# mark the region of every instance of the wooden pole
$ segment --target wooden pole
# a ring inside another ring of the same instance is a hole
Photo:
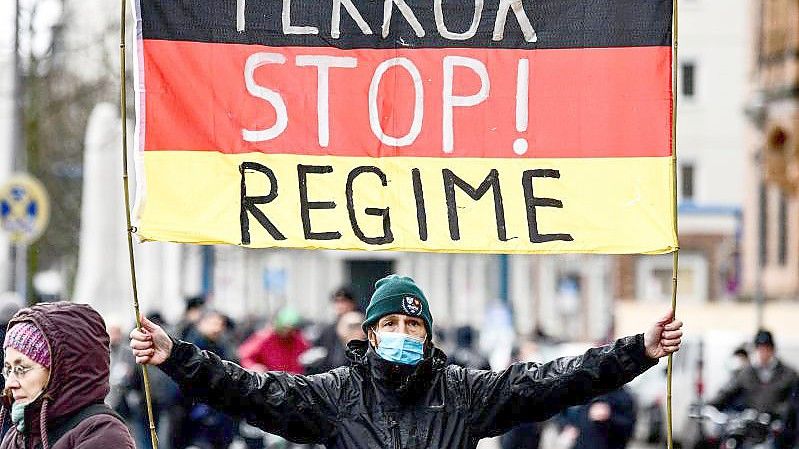
[[[673,226],[675,234],[678,229],[677,167],[677,121],[678,75],[679,64],[678,55],[678,0],[673,0],[672,48],[672,132],[671,136],[672,166]],[[673,430],[672,395],[673,354],[669,354],[667,365],[667,395],[666,399],[667,413],[667,449],[673,449]],[[679,247],[676,247],[673,253],[672,282],[672,289],[671,306],[676,318]]]
[[[122,139],[123,179],[123,184],[127,230],[127,238],[132,286],[134,311],[137,328],[142,329],[141,322],[141,316],[139,304],[133,244],[133,234],[135,230],[131,225],[127,145],[127,107],[126,84],[126,54],[125,50],[126,26],[126,0],[121,0],[120,32],[120,77],[121,81],[120,94],[120,108]],[[153,415],[151,391],[149,377],[146,365],[141,365],[142,372],[152,448],[158,449],[158,439]]]

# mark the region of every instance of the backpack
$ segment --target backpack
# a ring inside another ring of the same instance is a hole
[[[127,427],[123,418],[107,405],[104,403],[95,403],[87,406],[73,413],[73,414],[55,421],[52,426],[48,426],[48,439],[49,447],[53,447],[58,440],[72,430],[85,419],[98,415],[110,415],[117,419]],[[41,443],[36,446],[36,449],[42,449]]]

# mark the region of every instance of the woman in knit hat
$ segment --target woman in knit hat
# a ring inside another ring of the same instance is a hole
[[[10,414],[12,423],[0,445],[0,449],[34,448],[51,449],[134,449],[134,444],[126,425],[103,402],[109,391],[109,339],[103,320],[97,312],[87,305],[60,302],[56,303],[42,303],[19,311],[9,324],[3,344],[5,358],[2,372],[5,382],[1,417]]]

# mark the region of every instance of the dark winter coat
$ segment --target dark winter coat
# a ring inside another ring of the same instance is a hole
[[[740,370],[719,392],[710,404],[722,409],[730,405],[731,401],[736,398],[740,398],[747,408],[753,408],[759,411],[774,414],[781,417],[785,417],[789,410],[789,401],[791,393],[797,382],[797,375],[795,371],[780,361],[775,365],[774,372],[768,382],[762,382],[758,376],[756,367],[748,366]]]
[[[323,444],[330,448],[352,449],[397,448],[474,448],[481,438],[500,435],[518,423],[546,419],[565,407],[583,402],[595,396],[617,388],[656,363],[645,355],[642,335],[620,339],[610,346],[588,350],[583,356],[559,359],[545,364],[517,363],[500,372],[473,370],[446,364],[446,356],[436,349],[416,367],[390,363],[380,358],[363,342],[354,341],[350,343],[352,365],[311,376],[293,375],[281,372],[252,373],[184,342],[176,342],[169,359],[159,366],[177,381],[187,395],[242,418],[267,431],[297,442]]]
[[[324,348],[325,352],[325,356],[320,360],[307,368],[306,373],[313,373],[313,374],[325,372],[338,367],[349,365],[349,360],[347,356],[347,348],[338,335],[337,330],[337,322],[333,322],[323,328],[315,342],[315,346]]]
[[[624,449],[633,435],[636,419],[635,402],[630,393],[623,387],[607,394],[597,397],[588,404],[568,409],[564,414],[565,422],[577,428],[579,433],[572,449]],[[598,402],[607,403],[610,409],[610,418],[606,421],[593,421],[589,414],[591,405]]]
[[[0,449],[32,449],[42,444],[42,423],[49,430],[90,404],[102,403],[109,391],[109,338],[103,320],[97,312],[88,306],[64,302],[54,303],[42,303],[19,311],[9,325],[25,321],[32,322],[42,331],[48,342],[51,356],[51,365],[49,381],[42,395],[33,403],[26,407],[25,420],[25,431],[21,434],[14,426],[7,432],[0,445]],[[96,415],[86,419],[61,438],[51,449],[134,449],[134,444],[127,427],[118,419],[109,415]],[[10,413],[6,402],[3,413]]]

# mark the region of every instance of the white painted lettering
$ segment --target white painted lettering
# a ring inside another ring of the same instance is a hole
[[[331,37],[336,38],[340,37],[341,5],[343,5],[364,34],[369,35],[374,34],[368,24],[363,18],[357,9],[353,4],[351,0],[333,0],[331,24]]]
[[[490,90],[490,82],[485,65],[480,61],[473,58],[457,56],[445,56],[443,62],[443,108],[442,119],[443,151],[451,154],[454,150],[454,136],[453,113],[454,107],[467,107],[477,105],[483,101],[488,97]],[[467,96],[459,96],[453,95],[454,73],[454,67],[458,66],[470,69],[479,76],[481,83],[480,89],[477,93]]]
[[[404,0],[385,0],[384,5],[384,14],[382,28],[382,37],[385,38],[389,35],[390,25],[393,9],[393,5],[396,4],[398,9],[402,14],[413,29],[417,37],[421,37],[425,36],[425,31],[413,12]]]
[[[264,65],[269,64],[285,64],[285,57],[277,53],[270,53],[260,52],[249,56],[246,62],[244,71],[245,83],[247,91],[254,96],[268,101],[273,107],[276,113],[276,119],[275,123],[272,127],[262,130],[256,130],[242,129],[242,136],[245,141],[252,142],[259,142],[273,139],[280,135],[286,128],[288,123],[288,116],[286,106],[280,94],[272,90],[259,85],[255,82],[254,75],[255,70]]]
[[[537,42],[537,36],[523,7],[522,0],[501,0],[497,12],[493,36],[493,41],[500,41],[503,39],[507,16],[509,10],[511,7],[524,35],[525,41],[530,42]]]
[[[319,145],[322,147],[328,147],[329,143],[329,70],[331,67],[340,68],[353,68],[357,67],[357,59],[352,57],[344,57],[313,55],[300,55],[296,57],[296,65],[301,67],[308,66],[315,66],[318,68],[317,73],[317,99],[318,133]]]
[[[448,30],[444,22],[443,9],[442,4],[444,0],[434,0],[434,10],[436,26],[439,33],[444,38],[452,40],[466,40],[472,38],[476,34],[481,18],[484,5],[483,0],[475,0],[475,5],[472,23],[467,31],[462,33],[455,33]],[[460,4],[460,0],[458,0],[458,4]]]
[[[237,13],[236,20],[236,27],[238,32],[242,32],[245,31],[245,20],[246,0],[237,0],[237,5],[236,9]]]
[[[291,25],[291,0],[283,0],[282,19],[282,25],[284,34],[319,34],[318,28],[310,26],[297,26]]]
[[[373,76],[369,89],[369,97],[368,101],[370,126],[375,136],[384,144],[398,147],[411,145],[421,132],[424,111],[423,106],[424,91],[420,72],[409,59],[402,57],[389,59],[383,62],[377,67]],[[412,124],[409,131],[405,136],[399,137],[394,137],[386,135],[382,127],[380,118],[377,98],[380,81],[387,70],[394,66],[399,66],[405,69],[411,76],[414,84],[415,98],[413,117]]]

